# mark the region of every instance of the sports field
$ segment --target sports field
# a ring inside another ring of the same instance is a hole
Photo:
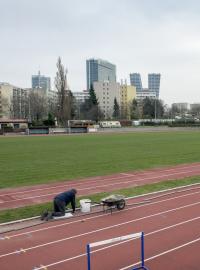
[[[59,180],[74,179],[91,176],[104,175],[119,172],[126,172],[130,170],[141,169],[184,163],[200,162],[200,133],[196,131],[190,132],[143,133],[87,135],[62,136],[12,137],[0,137],[0,188],[7,187],[29,185],[41,183],[45,183]]]

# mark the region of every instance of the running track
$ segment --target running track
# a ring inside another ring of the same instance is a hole
[[[92,213],[84,217],[77,216],[73,218],[60,221],[46,222],[40,225],[1,235],[0,246],[0,265],[1,270],[9,270],[14,269],[27,270],[38,269],[61,270],[65,269],[82,270],[87,270],[85,250],[86,244],[111,238],[134,233],[144,231],[145,235],[145,250],[146,266],[151,270],[169,269],[172,270],[200,270],[200,264],[199,254],[200,246],[200,185],[193,185],[193,186],[182,188],[175,191],[168,191],[135,198],[127,200],[127,207],[121,211],[114,211],[112,215],[109,213]],[[139,251],[138,240],[130,240],[128,241],[116,243],[111,246],[103,246],[94,248],[92,255],[92,269],[97,270],[130,270],[132,265],[138,262]],[[135,205],[136,202],[146,202],[148,203]]]
[[[0,210],[5,209],[12,208],[16,208],[22,206],[46,202],[51,201],[53,197],[57,194],[73,187],[78,190],[78,196],[86,195],[91,194],[102,192],[109,192],[115,190],[147,184],[154,183],[166,180],[170,180],[179,179],[191,176],[200,175],[200,163],[195,163],[191,164],[186,164],[175,166],[155,169],[151,169],[144,171],[138,171],[123,173],[115,174],[107,176],[101,176],[85,179],[72,181],[68,181],[45,185],[41,185],[26,187],[11,189],[0,189]]]

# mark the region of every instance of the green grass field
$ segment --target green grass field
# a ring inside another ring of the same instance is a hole
[[[114,134],[73,136],[16,137],[0,137],[0,188],[15,186],[29,185],[43,183],[61,180],[82,178],[85,177],[109,174],[117,172],[122,172],[183,163],[200,162],[200,133],[196,131],[192,132],[149,133],[140,133]]]

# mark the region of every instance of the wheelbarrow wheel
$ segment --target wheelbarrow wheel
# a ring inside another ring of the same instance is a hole
[[[125,205],[125,200],[123,199],[121,200],[117,203],[117,209],[120,210],[124,209]]]

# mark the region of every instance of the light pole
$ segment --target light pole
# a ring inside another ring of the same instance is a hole
[[[154,114],[155,118],[155,123],[156,121],[156,116],[157,112],[156,109],[157,111],[156,100],[156,96],[155,98],[155,116]]]

